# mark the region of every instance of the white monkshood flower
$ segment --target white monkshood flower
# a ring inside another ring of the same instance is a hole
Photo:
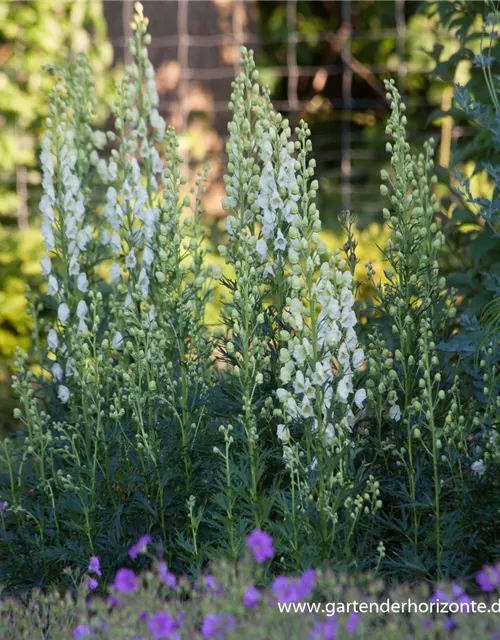
[[[290,439],[290,433],[288,428],[283,424],[279,424],[277,427],[277,435],[278,439],[284,443],[288,443]]]
[[[272,264],[268,262],[265,267],[263,274],[263,279],[273,278],[274,276],[274,270]]]
[[[154,254],[152,250],[149,245],[146,245],[143,251],[142,260],[143,263],[148,266],[151,266],[154,260]]]
[[[78,328],[78,334],[86,335],[88,332],[88,327],[84,319],[82,317],[79,321]]]
[[[65,303],[63,303],[59,305],[58,310],[58,318],[61,322],[65,322],[68,320],[70,313],[69,306]]]
[[[51,273],[52,267],[52,263],[50,258],[48,255],[44,255],[41,260],[40,265],[41,263],[42,273],[44,275],[48,275]]]
[[[225,224],[228,234],[232,236],[235,235],[239,225],[238,220],[233,216],[227,216],[226,220],[226,224]]]
[[[363,404],[367,397],[367,393],[366,393],[365,389],[358,389],[355,394],[354,397],[354,401],[358,408],[361,408]]]
[[[79,291],[83,293],[87,293],[88,289],[88,280],[87,275],[83,272],[78,275],[77,283],[77,287]]]
[[[50,275],[48,281],[47,291],[49,295],[54,296],[58,293],[59,289],[59,286],[56,278],[52,275]]]
[[[354,351],[352,358],[352,364],[355,370],[360,370],[365,358],[363,350],[359,348]]]
[[[325,369],[322,363],[316,361],[315,370],[312,377],[312,384],[319,386],[322,386],[326,381],[326,374]]]
[[[257,241],[256,246],[256,250],[260,257],[264,260],[267,258],[268,254],[268,249],[267,244],[265,240],[261,238]]]
[[[347,403],[349,395],[352,393],[353,389],[352,374],[345,375],[339,382],[337,389],[338,397],[342,403]]]
[[[140,272],[138,280],[138,284],[140,287],[144,297],[147,298],[149,289],[149,286],[150,282],[148,277],[144,268],[142,268]]]
[[[70,393],[68,388],[67,387],[63,385],[59,385],[58,392],[58,398],[60,399],[61,403],[65,404],[69,402],[70,397]]]
[[[75,276],[77,276],[80,272],[80,265],[78,260],[78,256],[79,256],[78,250],[77,250],[70,256],[69,268],[68,270],[70,275]]]
[[[73,359],[71,357],[67,359],[66,365],[66,369],[65,374],[67,378],[69,378],[73,376],[76,372],[76,368],[75,368]]]
[[[41,228],[40,228],[44,241],[45,248],[47,251],[51,251],[55,249],[55,239],[52,228],[51,223],[47,218],[42,223]]]
[[[123,337],[121,333],[117,331],[113,336],[112,340],[112,344],[115,350],[119,350],[122,347],[123,343]]]
[[[393,405],[392,405],[389,411],[389,417],[397,422],[401,419],[401,411],[399,405],[395,404]]]
[[[60,364],[56,362],[53,366],[52,369],[52,373],[55,379],[59,382],[62,380],[64,373],[63,375],[63,370]]]
[[[47,339],[48,347],[54,352],[57,348],[59,343],[58,341],[58,337],[57,333],[55,329],[51,329],[48,333]]]
[[[278,230],[278,231],[274,244],[274,250],[284,252],[286,248],[287,244],[286,240],[281,230]]]
[[[125,260],[125,264],[126,266],[129,270],[134,268],[137,264],[137,260],[135,254],[135,250],[132,248],[127,255]]]
[[[314,414],[312,406],[310,401],[308,397],[304,396],[301,406],[300,410],[302,417],[306,419],[312,417]]]
[[[88,312],[88,307],[85,301],[84,300],[80,300],[77,306],[76,314],[79,319],[81,320],[85,318]]]
[[[484,459],[480,459],[471,464],[471,469],[472,471],[479,476],[485,475],[484,474],[486,470],[486,466],[483,460]]]

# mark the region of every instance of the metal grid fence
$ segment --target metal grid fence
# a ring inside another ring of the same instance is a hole
[[[364,131],[353,125],[356,112],[379,109],[385,101],[382,78],[392,73],[403,92],[407,73],[419,71],[409,65],[406,55],[407,19],[408,0],[380,0],[393,6],[394,24],[376,31],[358,30],[353,23],[353,6],[356,0],[330,0],[341,17],[333,30],[316,33],[316,42],[327,44],[338,55],[334,64],[299,65],[297,47],[308,40],[298,29],[298,0],[282,0],[286,22],[286,40],[269,42],[263,37],[259,25],[259,3],[251,0],[145,0],[145,14],[149,17],[153,39],[150,51],[155,65],[161,98],[159,107],[179,131],[188,131],[193,113],[204,112],[212,120],[211,130],[219,140],[224,136],[230,83],[238,69],[239,49],[243,44],[262,52],[269,45],[279,44],[286,52],[285,60],[264,70],[281,81],[286,95],[274,101],[276,108],[288,115],[292,122],[309,110],[313,99],[301,91],[301,82],[305,81],[314,87],[321,87],[330,77],[340,79],[341,91],[326,101],[332,115],[332,126],[314,135],[313,143],[322,163],[330,169],[339,186],[340,208],[349,209],[353,206],[356,170],[370,163],[383,161],[385,144],[366,146]],[[125,44],[130,34],[129,25],[133,9],[133,0],[104,3],[112,41],[118,59],[125,56]],[[393,64],[358,61],[353,53],[353,42],[366,38],[373,42],[393,38],[398,62],[396,70]],[[188,166],[195,167],[197,163],[207,159],[222,168],[224,157],[223,144],[209,144],[206,151],[190,154]],[[434,104],[425,96],[412,96],[412,108],[427,113],[441,104]],[[359,78],[371,90],[368,97],[354,96],[352,83]],[[449,129],[445,144],[450,145],[454,136],[463,135],[463,130]],[[422,132],[413,132],[418,142],[423,142]],[[187,142],[182,150],[186,156],[192,148]],[[374,200],[374,191],[365,193],[364,198]],[[450,34],[440,33],[440,39],[451,38]],[[215,204],[212,213],[221,213]],[[214,184],[220,176],[215,172]],[[450,157],[447,151],[440,158]]]

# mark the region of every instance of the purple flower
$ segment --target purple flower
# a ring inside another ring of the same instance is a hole
[[[224,638],[225,634],[233,630],[234,626],[234,617],[231,615],[227,615],[223,612],[219,613],[220,614],[210,613],[206,615],[202,623],[201,632],[203,638]]]
[[[131,547],[129,551],[129,555],[132,559],[136,559],[138,555],[146,551],[147,544],[151,542],[151,535],[145,535],[140,537],[138,541]]]
[[[74,629],[73,634],[73,638],[76,640],[90,636],[91,632],[92,631],[90,625],[80,624]]]
[[[246,542],[247,545],[251,550],[255,559],[260,563],[273,558],[274,554],[273,539],[269,534],[259,529],[254,529],[251,534],[247,537]]]
[[[222,585],[216,581],[213,575],[209,574],[205,576],[205,585],[206,589],[213,591],[215,591],[216,595],[221,595],[223,591]]]
[[[476,580],[482,590],[490,592],[494,591],[496,587],[500,585],[500,567],[498,564],[496,567],[490,566],[486,566],[476,574]]]
[[[102,575],[99,557],[95,556],[91,556],[89,564],[88,569],[89,572],[93,572],[97,574],[100,578]]]
[[[307,599],[311,594],[314,589],[316,577],[315,569],[307,569],[302,575],[299,579],[297,583],[297,589],[298,595],[300,599]]]
[[[272,586],[272,590],[276,598],[277,602],[284,603],[290,603],[295,602],[300,599],[297,587],[297,582],[284,576],[279,576],[274,579]]]
[[[314,640],[336,640],[337,636],[338,624],[336,618],[332,616],[323,622],[317,622],[312,631],[309,637]]]
[[[462,587],[455,583],[452,583],[452,592],[455,597],[454,601],[463,604],[467,604],[471,606],[472,600]],[[470,607],[469,609],[463,608],[460,612],[467,613],[471,612]]]
[[[349,616],[346,622],[345,629],[346,633],[350,635],[355,633],[360,619],[360,614],[356,612],[352,612]]]
[[[89,577],[87,585],[89,590],[93,590],[97,588],[98,584],[98,581],[95,579],[91,577]]]
[[[443,601],[448,603],[452,601],[450,597],[442,590],[437,588],[431,596],[430,599],[431,602],[437,602],[437,600]]]
[[[167,612],[161,611],[151,617],[148,623],[149,630],[153,633],[153,639],[168,638],[177,630],[177,625],[174,619]]]
[[[453,617],[448,617],[444,620],[443,624],[446,630],[451,631],[457,626],[457,624]]]
[[[131,593],[137,588],[138,584],[138,580],[133,570],[126,568],[121,568],[117,572],[113,586],[116,590],[125,593]]]
[[[261,597],[261,595],[259,591],[256,587],[252,585],[252,586],[248,587],[244,594],[243,599],[243,603],[246,608],[251,609],[255,607],[258,603]]]
[[[7,516],[6,512],[5,514],[6,506],[6,502],[2,500],[0,500],[0,517],[6,518]]]
[[[115,594],[110,594],[108,597],[108,603],[111,607],[115,606],[119,606],[121,604],[122,600],[120,597]]]
[[[166,563],[162,561],[158,565],[158,571],[163,582],[172,589],[177,589],[177,581],[175,576],[173,573],[169,572]]]

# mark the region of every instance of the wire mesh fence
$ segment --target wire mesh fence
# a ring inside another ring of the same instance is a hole
[[[417,124],[410,133],[417,146],[429,135],[428,118],[434,110],[443,106],[442,92],[429,93],[431,58],[424,50],[432,42],[444,43],[453,37],[430,23],[419,34],[411,24],[417,14],[418,3],[410,0],[351,0],[258,2],[254,0],[145,0],[145,13],[149,17],[153,39],[150,51],[156,69],[161,110],[179,132],[188,131],[183,138],[183,154],[188,157],[191,170],[208,159],[212,164],[209,213],[221,214],[219,199],[221,188],[219,181],[224,161],[224,139],[228,115],[227,106],[231,80],[238,71],[239,48],[244,45],[254,48],[263,78],[272,81],[275,107],[287,115],[294,124],[301,118],[310,121],[319,174],[329,185],[326,191],[330,210],[358,209],[368,222],[379,208],[378,175],[374,168],[382,165],[385,158],[384,125],[388,110],[383,83],[385,77],[395,77]],[[105,3],[105,12],[117,60],[124,59],[133,4],[132,0]],[[321,26],[312,33],[304,27],[306,12],[313,26],[315,12],[322,14]],[[444,142],[449,148],[455,136],[467,134],[463,129],[450,129],[448,120]],[[449,150],[440,153],[441,160],[449,156]],[[362,17],[370,11],[371,21]]]

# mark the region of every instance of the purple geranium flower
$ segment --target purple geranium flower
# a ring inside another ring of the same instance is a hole
[[[145,535],[140,537],[138,541],[131,547],[129,551],[129,555],[132,559],[136,559],[138,555],[146,551],[147,546],[151,541],[151,535]]]
[[[436,603],[434,602],[441,601],[448,602],[448,603],[452,601],[448,594],[441,589],[436,589],[430,598],[430,601]]]
[[[93,572],[97,574],[100,578],[102,575],[99,557],[95,556],[91,556],[89,564],[88,569],[89,572]]]
[[[205,588],[209,590],[214,591],[218,596],[222,594],[223,590],[223,588],[221,584],[216,581],[213,575],[209,574],[208,573],[205,577]]]
[[[88,625],[83,624],[80,624],[74,629],[73,634],[73,638],[76,640],[90,636],[90,635],[92,631],[91,627]]]
[[[307,569],[297,581],[297,589],[298,595],[300,599],[307,599],[311,594],[314,589],[316,577],[315,569]]]
[[[6,506],[6,502],[2,500],[0,500],[0,517],[6,518],[7,516],[6,512],[5,514]]]
[[[131,593],[137,588],[138,584],[138,580],[136,575],[133,570],[126,568],[122,568],[117,571],[113,587],[117,590],[123,593]]]
[[[274,554],[273,539],[269,534],[259,529],[254,529],[251,534],[247,537],[246,542],[247,545],[251,550],[255,559],[261,563],[273,558]]]
[[[472,600],[462,587],[455,583],[452,583],[452,592],[454,596],[454,601],[461,604],[465,604],[472,605]],[[467,613],[471,612],[470,608],[463,608],[460,612]]]
[[[285,576],[279,576],[274,579],[272,586],[272,590],[277,601],[281,603],[290,603],[295,602],[300,599],[299,592],[296,581]]]
[[[486,566],[476,574],[476,580],[479,585],[483,591],[493,592],[495,588],[499,586],[500,582],[500,565],[494,566]]]
[[[234,617],[231,615],[227,615],[223,612],[218,614],[210,613],[204,618],[201,629],[202,638],[224,638],[225,634],[233,630],[234,626]]]
[[[349,616],[346,622],[345,629],[346,633],[350,635],[355,633],[360,619],[360,614],[356,612],[352,612]]]
[[[261,595],[259,591],[256,587],[252,585],[252,586],[248,587],[244,594],[243,599],[244,606],[249,609],[254,608],[258,603],[261,597]]]
[[[148,624],[149,629],[153,634],[153,639],[168,638],[177,630],[177,624],[173,617],[166,612],[161,611],[150,617]]]
[[[314,640],[336,640],[337,636],[338,625],[337,621],[335,617],[329,617],[326,621],[322,622],[317,622],[314,627],[310,634],[310,638]]]
[[[93,590],[97,588],[98,584],[98,581],[95,579],[91,577],[89,577],[87,585],[89,590]]]
[[[160,576],[164,583],[172,589],[176,589],[177,585],[177,580],[175,575],[168,570],[166,563],[162,561],[158,565],[158,571]]]

